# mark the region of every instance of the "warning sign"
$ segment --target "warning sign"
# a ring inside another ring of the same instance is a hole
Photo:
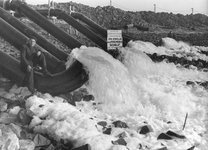
[[[120,30],[108,30],[107,33],[107,46],[108,50],[114,50],[119,47],[122,47],[123,45],[122,31]]]

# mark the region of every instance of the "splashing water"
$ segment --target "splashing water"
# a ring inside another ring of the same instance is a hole
[[[120,115],[124,115],[128,112],[135,112],[135,106],[138,106],[141,112],[143,108],[140,102],[142,98],[138,91],[136,89],[130,76],[127,68],[119,61],[115,59],[110,55],[102,50],[98,48],[88,48],[83,46],[79,50],[78,48],[73,50],[72,55],[79,61],[85,65],[87,70],[89,73],[89,89],[94,96],[96,101],[98,104],[100,109],[105,112],[108,113]]]
[[[166,48],[171,49],[177,49],[181,47],[189,47],[189,44],[184,42],[180,41],[179,42],[174,40],[174,39],[166,37],[167,38],[162,38],[162,40],[164,44],[162,45]]]
[[[142,52],[158,52],[167,53],[169,49],[162,47],[156,47],[150,43],[146,42],[137,41],[135,42],[130,42],[127,47],[120,49],[123,59],[123,64],[102,50],[97,48],[92,48],[82,47],[79,49],[74,49],[71,54],[78,60],[84,64],[89,72],[90,77],[89,82],[90,91],[95,97],[95,101],[102,103],[101,108],[105,113],[120,114],[118,115],[124,114],[131,110],[136,114],[141,114],[149,118],[159,118],[165,121],[176,120],[182,123],[184,120],[185,113],[189,113],[189,117],[196,118],[201,122],[204,119],[206,112],[204,107],[195,103],[200,99],[190,90],[190,87],[185,86],[186,81],[190,80],[193,81],[200,81],[207,80],[207,74],[199,71],[177,68],[174,64],[163,62],[159,63],[155,63],[145,54]],[[201,97],[201,101],[206,101],[206,97]],[[171,45],[170,40],[168,45]],[[173,45],[178,43],[174,42]],[[189,46],[184,43],[184,45]]]
[[[130,43],[129,47],[119,49],[122,55],[122,61],[126,67],[127,67],[134,82],[137,87],[137,90],[141,91],[146,97],[146,110],[151,109],[153,110],[156,105],[156,112],[153,111],[153,116],[162,118],[165,120],[172,118],[181,121],[184,119],[181,115],[187,112],[196,117],[199,118],[200,114],[203,119],[205,116],[205,109],[202,109],[202,106],[196,106],[194,101],[198,101],[198,97],[193,94],[190,89],[185,86],[186,81],[207,81],[208,79],[207,73],[201,72],[195,70],[181,69],[177,68],[175,64],[163,62],[159,63],[155,63],[146,55],[142,52],[161,52],[161,47],[155,47],[151,44],[139,41],[134,42],[136,43]],[[163,47],[163,53],[168,51],[168,49]],[[169,42],[168,44],[171,45],[171,41],[168,39],[165,40]],[[181,42],[177,45],[187,45]],[[175,40],[172,45],[178,44]],[[202,99],[205,101],[205,97]],[[144,115],[147,116],[147,114]]]
[[[69,140],[74,142],[75,146],[80,146],[88,143],[92,148],[92,150],[109,150],[134,149],[141,147],[149,149],[157,149],[154,145],[161,145],[161,141],[156,139],[161,132],[171,130],[182,134],[188,138],[181,140],[176,139],[170,140],[163,140],[162,143],[169,149],[179,150],[191,148],[194,144],[197,149],[203,150],[208,149],[208,135],[207,131],[208,127],[208,115],[206,111],[208,107],[208,100],[207,102],[208,93],[205,89],[199,86],[187,86],[186,83],[187,80],[199,81],[208,80],[207,73],[194,70],[190,70],[183,68],[178,68],[173,64],[169,64],[165,62],[155,63],[143,52],[157,52],[168,53],[170,50],[164,47],[156,47],[150,43],[138,41],[129,43],[128,47],[119,49],[121,55],[122,61],[115,60],[111,55],[98,48],[88,47],[75,48],[70,55],[75,58],[85,66],[89,74],[89,81],[86,85],[89,92],[93,94],[97,103],[95,108],[92,101],[88,102],[82,101],[76,103],[76,107],[65,103],[63,99],[57,99],[44,95],[42,99],[35,96],[28,99],[25,107],[35,114],[30,127],[34,127],[34,131],[40,133],[48,134],[57,140],[64,139]],[[121,120],[127,123],[130,128],[122,129],[113,127],[111,135],[103,134],[98,126],[97,121],[105,120],[109,123],[116,120]],[[127,146],[111,144],[118,138],[121,132],[127,134],[126,140]],[[154,131],[144,136],[138,133],[144,124],[151,125]],[[186,113],[188,113],[188,117],[185,129],[182,129]],[[69,66],[71,63],[71,59],[69,59]],[[187,47],[188,51],[192,47]]]

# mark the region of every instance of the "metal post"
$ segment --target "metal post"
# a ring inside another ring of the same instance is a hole
[[[48,20],[50,17],[50,0],[48,0]]]
[[[154,4],[154,11],[156,14],[156,4]]]

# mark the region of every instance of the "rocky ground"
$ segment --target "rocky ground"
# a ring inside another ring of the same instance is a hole
[[[51,139],[45,135],[36,134],[28,127],[32,119],[32,116],[28,114],[28,112],[25,107],[25,101],[31,94],[26,87],[18,87],[13,83],[4,77],[0,77],[0,136],[0,146],[1,150],[13,150],[17,149],[24,150],[41,150],[39,149],[54,150],[54,149],[61,150],[66,149],[66,143],[59,143]],[[88,95],[84,89],[80,89],[78,90],[66,95],[59,95],[62,97],[68,102],[74,105],[75,101],[79,101],[82,99],[88,101],[93,99],[93,95]],[[38,96],[45,96],[41,93],[38,93]]]

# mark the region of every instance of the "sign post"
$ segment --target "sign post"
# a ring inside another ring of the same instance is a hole
[[[123,46],[123,45],[122,30],[107,30],[107,49],[110,50],[116,50],[118,48]]]

